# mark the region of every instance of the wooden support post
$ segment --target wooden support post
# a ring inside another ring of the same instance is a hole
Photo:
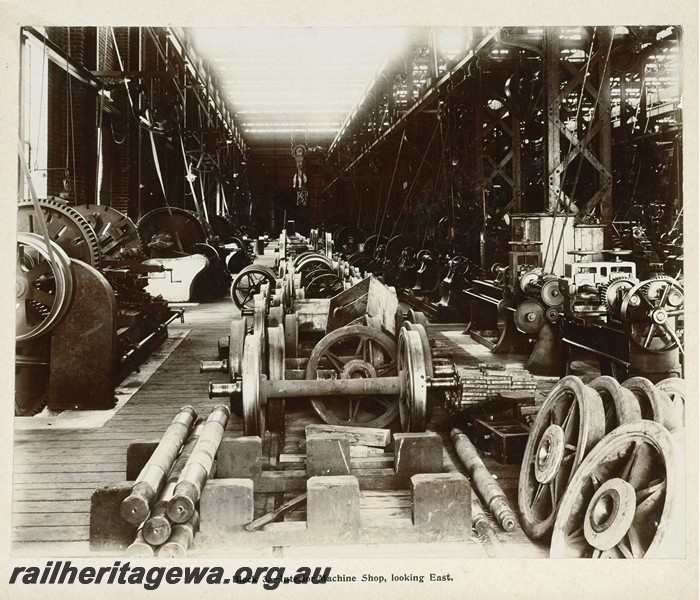
[[[422,432],[420,433],[400,433],[394,434],[394,446],[396,485],[398,489],[409,488],[412,475],[424,473],[442,473],[442,441],[439,435],[434,432]]]
[[[411,477],[413,524],[425,532],[440,536],[458,533],[470,533],[472,528],[471,505],[471,489],[467,478],[459,473],[438,473],[434,474],[419,474]]]
[[[199,536],[204,544],[219,547],[226,545],[230,538],[242,530],[245,525],[254,520],[254,485],[251,479],[215,479],[207,482],[202,494],[200,502],[200,529]]]
[[[132,490],[133,482],[122,482],[114,485],[99,487],[93,493],[91,497],[89,536],[89,546],[92,551],[118,550],[123,551],[134,541],[138,528],[137,524],[126,523],[121,514],[121,505],[124,499],[128,497]]]
[[[262,471],[262,439],[258,436],[243,436],[243,437],[224,439],[220,444],[217,455],[217,478],[223,479],[236,478],[251,479],[255,481],[259,481]]]
[[[314,476],[329,475],[333,476],[350,475],[350,448],[348,440],[339,435],[329,434],[313,434],[307,438],[306,451],[306,468],[307,476]]]
[[[360,491],[358,479],[353,476],[316,476],[309,478],[307,484],[307,529],[320,537],[328,536],[334,539],[351,540],[358,536],[360,528]]]

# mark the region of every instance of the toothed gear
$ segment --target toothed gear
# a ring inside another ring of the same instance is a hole
[[[143,247],[136,224],[126,215],[112,207],[93,204],[85,204],[72,207],[87,220],[94,230],[97,236],[102,256],[118,258],[125,256],[143,255]]]
[[[99,268],[102,255],[97,235],[87,219],[74,208],[57,198],[49,197],[38,201],[44,215],[50,239],[57,243],[66,253],[70,258],[82,261],[94,267]],[[18,202],[17,223],[18,232],[42,233],[36,219],[33,202],[29,199]]]
[[[616,319],[620,319],[620,307],[625,294],[636,285],[637,280],[623,278],[618,279],[614,279],[603,285],[601,291],[601,296],[604,304],[609,314]],[[624,290],[623,294],[619,294],[620,290]]]

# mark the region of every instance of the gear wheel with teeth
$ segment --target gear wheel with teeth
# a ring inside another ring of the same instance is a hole
[[[49,237],[61,247],[70,258],[82,261],[94,267],[99,268],[102,256],[97,235],[87,219],[76,210],[58,198],[49,197],[45,199],[39,199],[39,204],[46,221]],[[18,203],[17,222],[18,231],[41,234],[32,200],[23,200]]]
[[[601,295],[603,302],[611,317],[617,320],[620,320],[620,308],[625,294],[636,285],[637,280],[622,278],[612,280],[602,286]]]

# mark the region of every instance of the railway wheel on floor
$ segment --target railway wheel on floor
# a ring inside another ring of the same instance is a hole
[[[567,376],[559,381],[550,392],[542,406],[531,429],[525,449],[518,486],[518,501],[523,529],[530,538],[538,539],[551,532],[560,502],[571,479],[588,452],[602,439],[605,429],[605,416],[603,402],[598,393],[584,384],[577,376]]]
[[[633,392],[640,404],[642,417],[644,419],[655,421],[666,427],[669,431],[673,431],[681,427],[682,423],[675,411],[671,399],[666,392],[659,388],[646,378],[642,377],[633,377],[621,383],[623,387]]]
[[[683,426],[685,422],[685,383],[684,379],[677,377],[672,377],[663,380],[655,384],[658,389],[667,394],[671,401],[676,420]]]
[[[312,351],[307,364],[306,379],[317,379],[319,374],[319,366],[322,362],[333,371],[333,378],[340,379],[384,377],[397,375],[397,351],[395,342],[387,335],[371,327],[360,325],[352,325],[335,330],[319,341]],[[312,407],[325,423],[335,425],[374,427],[385,427],[397,417],[399,412],[398,398],[387,396],[355,396],[349,395],[325,399],[311,398]]]
[[[268,344],[269,376],[270,380],[285,380],[285,349],[284,328],[281,324],[277,326],[268,328]],[[285,398],[268,398],[265,411],[266,413],[266,425],[269,430],[278,434],[284,439],[285,429]]]
[[[275,274],[268,268],[255,265],[244,268],[233,281],[230,290],[230,296],[235,305],[242,311],[252,311],[254,306],[254,296],[259,293],[262,285],[268,283],[274,290],[275,282]]]
[[[683,540],[678,538],[683,520],[682,450],[667,429],[655,422],[644,420],[622,425],[606,436],[583,461],[571,481],[562,499],[554,527],[550,553],[553,558],[662,558],[681,554],[685,551]]]
[[[262,372],[262,338],[260,334],[252,334],[245,337],[243,356],[241,388],[242,392],[242,405],[244,432],[244,436],[262,436],[265,430],[265,404],[262,398],[260,386],[260,376]]]
[[[424,347],[419,331],[402,328],[399,336],[397,362],[397,367],[402,379],[399,407],[400,418],[403,432],[422,432],[426,429],[428,414],[427,362]],[[428,347],[428,358],[430,356]]]
[[[603,402],[605,413],[605,433],[607,434],[618,426],[627,423],[641,420],[642,414],[639,403],[635,395],[629,390],[625,388],[615,379],[609,376],[600,376],[587,384],[599,394]]]

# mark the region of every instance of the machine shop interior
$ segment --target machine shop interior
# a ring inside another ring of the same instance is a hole
[[[231,557],[378,557],[415,556],[477,558],[674,558],[686,556],[684,282],[683,27],[621,24],[614,26],[391,27],[355,28],[24,27],[20,28],[19,139],[17,157],[16,325],[12,478],[12,554],[18,556]]]

